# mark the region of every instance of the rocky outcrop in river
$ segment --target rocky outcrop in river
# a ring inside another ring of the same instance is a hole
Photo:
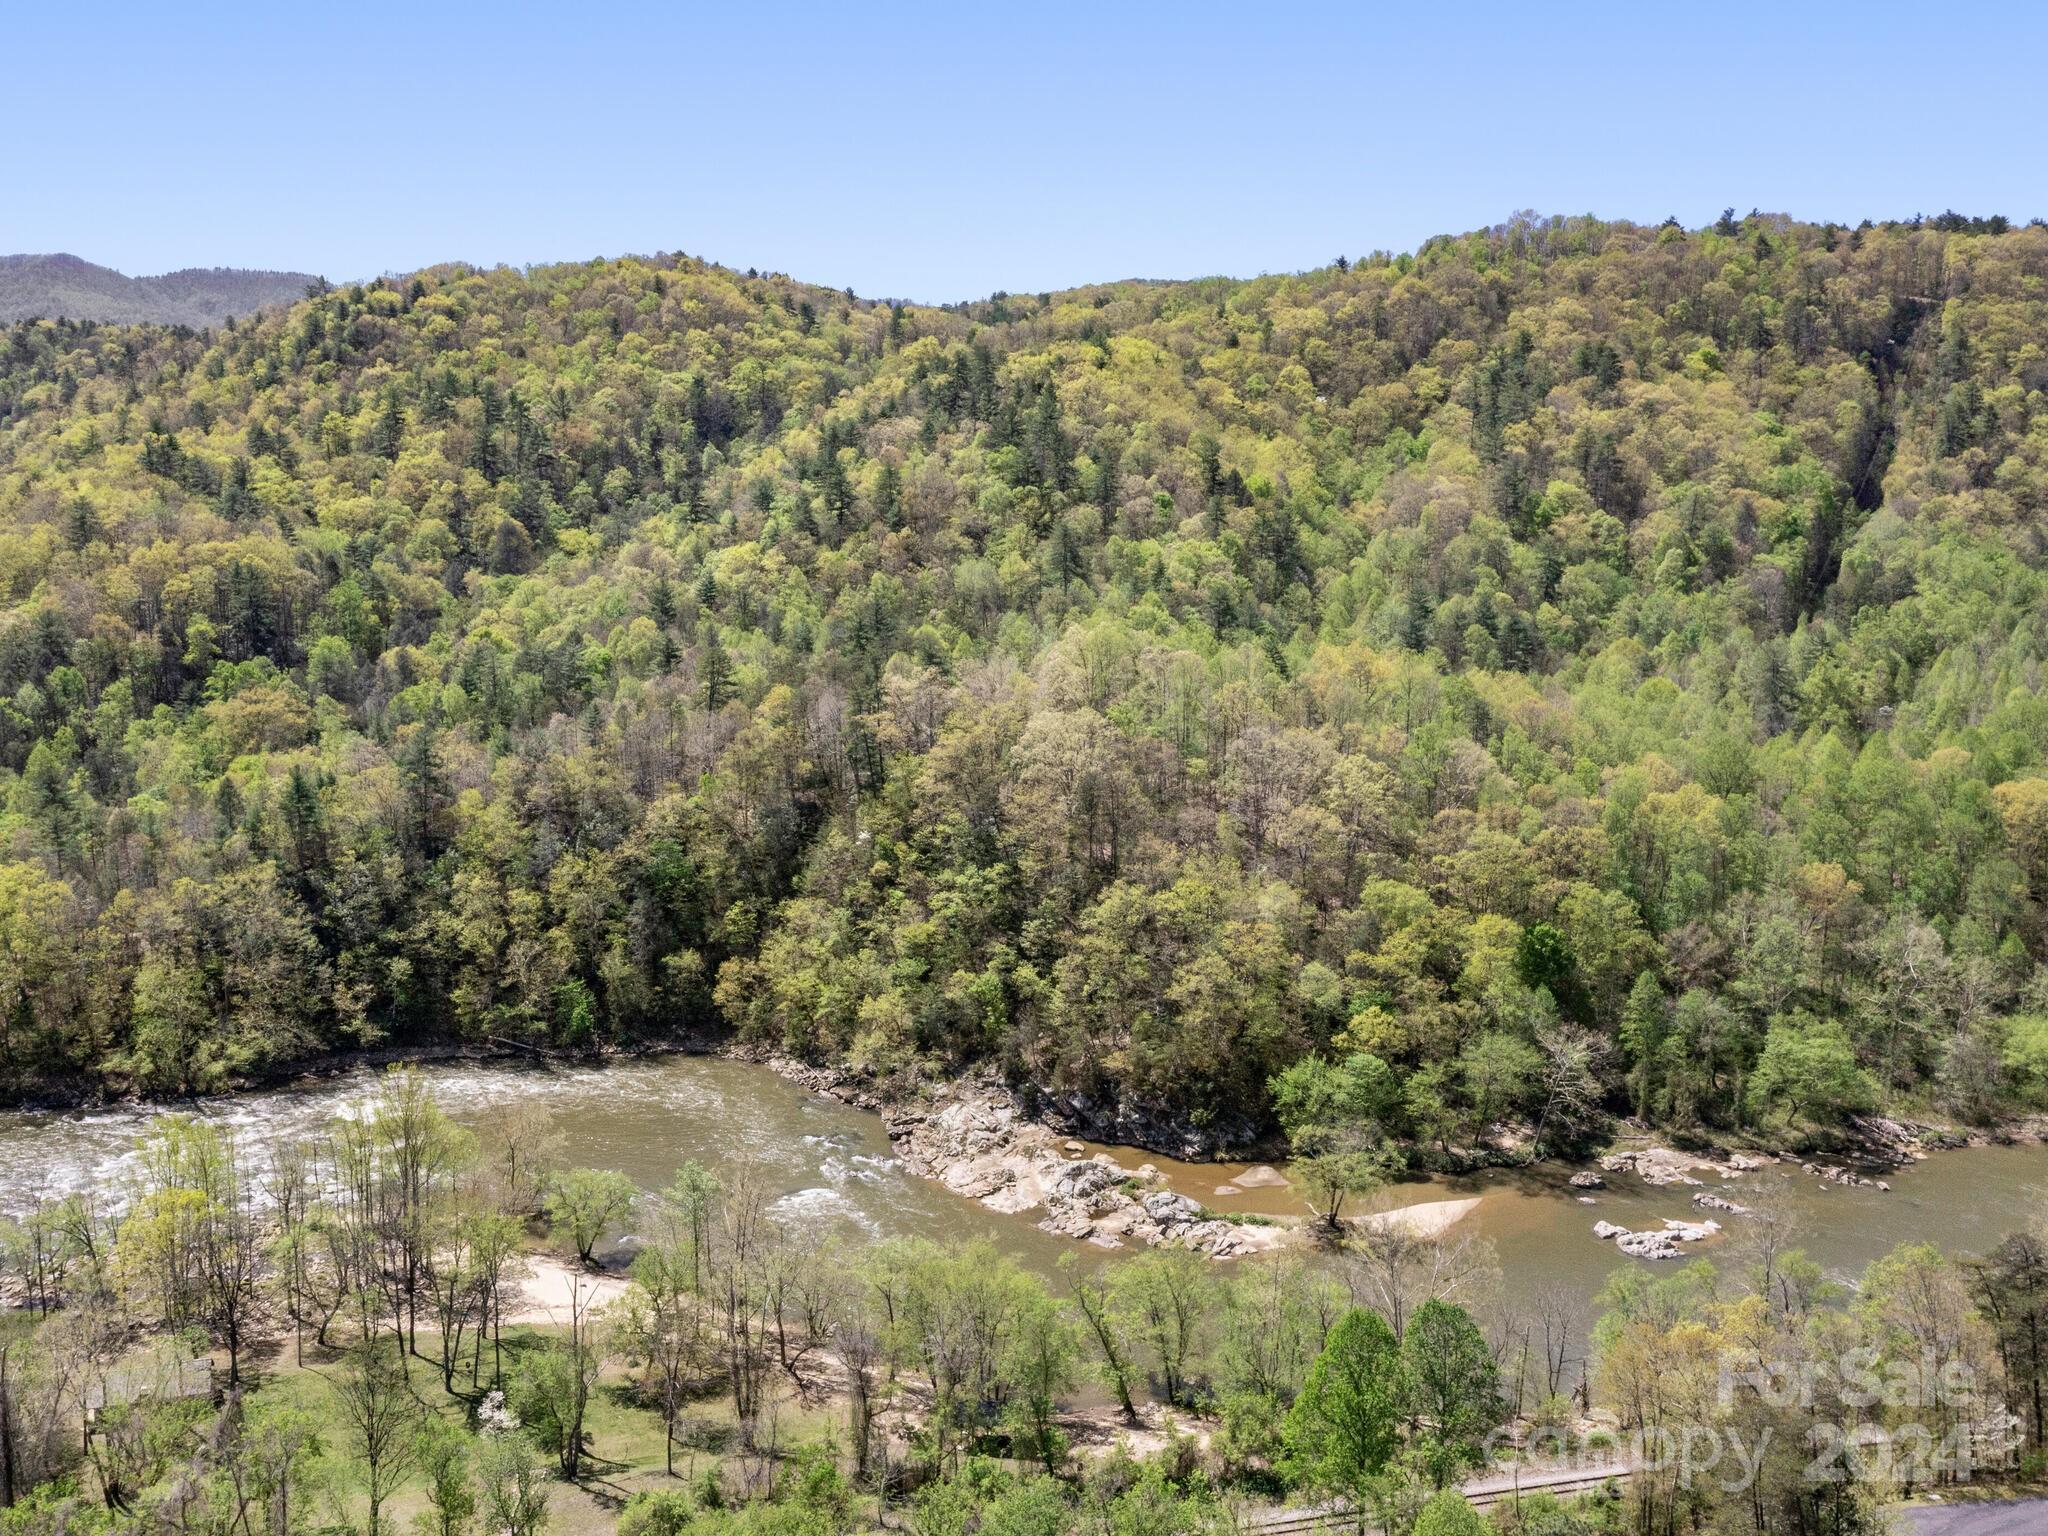
[[[777,1056],[767,1056],[764,1065],[816,1092],[880,1114],[896,1154],[910,1170],[1005,1215],[1041,1211],[1040,1228],[1105,1247],[1171,1245],[1223,1258],[1272,1248],[1288,1238],[1292,1227],[1234,1222],[1211,1214],[1190,1198],[1155,1184],[1148,1164],[1128,1169],[1106,1154],[1079,1156],[1080,1144],[1029,1115],[1016,1095],[991,1073],[972,1074],[913,1097],[887,1098],[865,1081]],[[1257,1182],[1254,1168],[1244,1182]]]
[[[1108,1247],[1155,1245],[1182,1246],[1220,1258],[1272,1247],[1284,1238],[1287,1228],[1238,1223],[1214,1216],[1190,1198],[1151,1183],[1145,1164],[1130,1170],[1105,1153],[1086,1158],[1068,1150],[1064,1137],[1026,1115],[1016,1098],[997,1081],[984,1077],[965,1079],[936,1090],[929,1099],[884,1107],[884,1123],[899,1156],[914,1170],[1002,1213],[1041,1211],[1043,1230]]]
[[[1749,1208],[1719,1195],[1705,1191],[1693,1194],[1692,1203],[1697,1208],[1718,1210],[1732,1214],[1741,1215],[1751,1214]]]
[[[1662,1230],[1652,1229],[1633,1231],[1605,1221],[1596,1222],[1592,1231],[1597,1239],[1613,1241],[1619,1250],[1632,1256],[1649,1260],[1675,1260],[1681,1256],[1681,1244],[1703,1241],[1720,1231],[1719,1224],[1711,1220],[1695,1223],[1666,1218]]]
[[[1735,1178],[1763,1166],[1764,1159],[1740,1152],[1715,1157],[1678,1151],[1668,1147],[1652,1146],[1613,1153],[1600,1159],[1600,1168],[1610,1174],[1633,1172],[1646,1183],[1656,1187],[1700,1185],[1703,1181],[1693,1175],[1699,1172],[1710,1172],[1724,1179]]]

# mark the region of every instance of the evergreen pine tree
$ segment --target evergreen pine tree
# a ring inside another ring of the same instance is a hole
[[[395,388],[386,388],[381,408],[373,427],[371,447],[374,453],[387,460],[395,460],[399,453],[404,433],[404,417]]]
[[[707,711],[716,712],[734,696],[731,662],[714,629],[710,634],[703,653],[700,670],[705,707]]]
[[[882,525],[893,530],[903,525],[902,478],[900,469],[891,461],[883,464],[878,479],[875,499],[877,515]]]

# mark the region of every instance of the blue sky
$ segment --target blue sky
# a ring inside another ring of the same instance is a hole
[[[237,4],[0,0],[7,152],[0,153],[0,251],[68,251],[136,273],[212,264],[310,269],[338,280],[446,260],[525,263],[668,248],[872,294],[936,301],[1113,278],[1289,270],[1499,221],[1517,209],[1704,223],[1726,205],[1848,221],[1942,210],[2048,216],[2048,133],[2036,99],[2048,42],[2044,7],[2009,4],[1428,5],[1162,6],[663,5]]]

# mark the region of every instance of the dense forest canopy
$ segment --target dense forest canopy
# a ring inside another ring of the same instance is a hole
[[[0,334],[0,1069],[6,1092],[192,1090],[349,1045],[492,1036],[582,1047],[717,1023],[802,1055],[896,1077],[981,1059],[1102,1112],[1232,1131],[1264,1120],[1269,1078],[1306,1055],[1346,1059],[1385,1124],[1443,1146],[1501,1115],[1632,1110],[1680,1127],[1807,1121],[1915,1095],[1974,1116],[2048,1088],[2048,704],[2041,699],[2048,456],[2048,230],[1961,219],[1843,228],[1754,215],[1699,230],[1537,218],[1293,276],[1094,287],[945,308],[892,304],[673,255],[528,270],[448,268],[330,292],[216,331],[23,322]]]

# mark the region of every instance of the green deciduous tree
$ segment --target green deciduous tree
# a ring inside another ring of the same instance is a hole
[[[1359,1499],[1397,1451],[1400,1441],[1401,1391],[1400,1347],[1389,1327],[1376,1313],[1356,1308],[1342,1316],[1331,1331],[1287,1417],[1285,1435],[1288,1456],[1297,1476],[1310,1486]]]
[[[615,1171],[579,1168],[566,1170],[554,1178],[545,1200],[549,1222],[570,1245],[580,1260],[590,1264],[595,1247],[632,1209],[639,1191],[628,1177]]]
[[[1304,1058],[1272,1081],[1275,1111],[1288,1134],[1295,1173],[1324,1223],[1334,1231],[1346,1201],[1369,1193],[1383,1182],[1393,1163],[1379,1118],[1388,1112],[1393,1080],[1384,1063],[1369,1054],[1355,1053],[1334,1064],[1317,1057]]]
[[[1416,1308],[1406,1321],[1400,1344],[1403,1407],[1413,1437],[1428,1448],[1424,1458],[1439,1488],[1460,1468],[1479,1462],[1483,1437],[1500,1423],[1506,1408],[1500,1389],[1499,1368],[1483,1335],[1463,1307],[1432,1298]]]

